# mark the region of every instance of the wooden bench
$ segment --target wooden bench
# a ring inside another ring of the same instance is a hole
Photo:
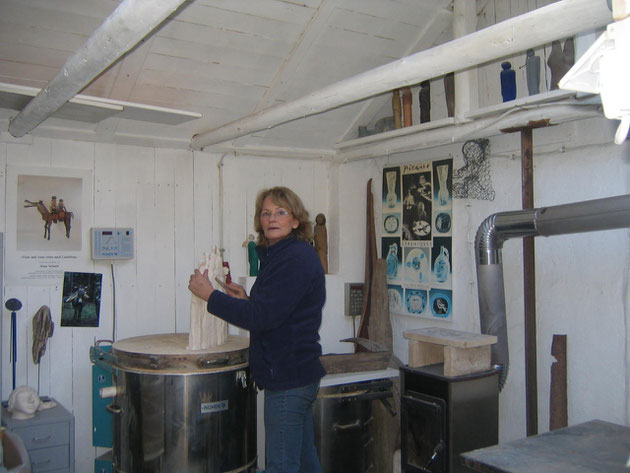
[[[444,364],[444,376],[459,376],[472,373],[490,370],[490,346],[497,342],[497,337],[493,335],[478,334],[436,327],[403,331],[403,337],[409,340],[409,367],[413,368],[442,363]]]

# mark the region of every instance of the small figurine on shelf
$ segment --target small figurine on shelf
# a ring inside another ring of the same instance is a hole
[[[248,238],[249,239],[243,242],[242,247],[246,247],[247,251],[249,266],[249,276],[257,276],[259,269],[259,263],[258,254],[256,249],[256,245],[253,234],[249,234]]]
[[[540,69],[541,65],[540,61],[540,57],[535,55],[534,49],[528,49],[526,53],[527,56],[526,61],[526,70],[527,84],[529,95],[534,95],[539,94],[540,90]]]
[[[23,385],[14,389],[8,399],[8,412],[12,413],[12,418],[22,420],[33,418],[37,411],[55,407],[57,404],[52,401],[43,402],[35,390],[29,386]]]
[[[503,102],[507,102],[516,99],[516,74],[512,67],[511,63],[508,61],[506,61],[501,64],[502,70],[500,74],[501,91]]]
[[[420,83],[419,97],[420,115],[420,123],[426,123],[430,121],[431,100],[430,97],[430,80],[425,80]]]
[[[324,214],[321,213],[316,216],[314,230],[314,247],[318,255],[324,270],[324,273],[328,274],[328,244],[327,237],[326,218]]]
[[[558,89],[558,83],[562,77],[566,74],[573,65],[575,60],[574,46],[574,42],[573,38],[568,38],[562,47],[559,40],[553,41],[550,53],[547,62],[551,72],[551,77],[550,90]]]
[[[455,95],[454,76],[454,72],[450,72],[444,76],[445,97],[446,99],[448,117],[454,117],[455,113]]]

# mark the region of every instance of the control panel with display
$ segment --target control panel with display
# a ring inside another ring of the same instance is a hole
[[[92,240],[92,259],[130,259],[134,257],[134,232],[132,228],[92,228],[91,232]]]

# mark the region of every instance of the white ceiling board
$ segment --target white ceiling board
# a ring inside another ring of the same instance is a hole
[[[154,133],[156,142],[181,144],[199,132],[217,127],[273,105],[301,97],[339,81],[451,39],[452,0],[190,0],[152,34],[81,91],[81,95],[103,98],[112,106],[123,106],[123,111],[96,124],[76,125],[80,136],[129,142],[136,138],[143,143],[151,142],[150,134]],[[0,0],[0,82],[43,88],[63,65],[121,2],[117,0]],[[322,114],[282,125],[235,141],[252,149],[263,146],[269,149],[333,149],[337,142],[355,137],[358,126],[373,123],[387,108],[390,97],[380,96]],[[483,13],[504,17],[549,0],[489,0],[493,8],[485,8]],[[49,133],[69,133],[72,121],[51,119],[45,122]],[[165,115],[151,107],[194,112],[190,115],[174,113],[171,127],[161,123]],[[117,102],[137,103],[148,106],[137,109]],[[144,123],[153,112],[162,118]]]

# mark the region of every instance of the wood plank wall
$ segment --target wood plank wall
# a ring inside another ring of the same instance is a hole
[[[328,212],[329,163],[316,161],[298,161],[222,156],[184,151],[43,139],[34,139],[33,144],[0,142],[0,192],[4,195],[6,184],[5,173],[8,166],[83,169],[92,176],[93,193],[91,206],[93,221],[85,221],[82,229],[83,245],[90,245],[90,227],[133,227],[136,238],[135,257],[131,260],[120,260],[113,263],[116,297],[116,339],[158,333],[187,332],[189,327],[189,304],[188,277],[203,253],[220,244],[219,232],[223,226],[225,257],[238,277],[246,274],[246,254],[241,244],[253,230],[254,203],[257,192],[263,187],[281,184],[289,186],[298,192],[312,213]],[[79,271],[103,273],[100,324],[98,328],[60,327],[63,284],[60,280],[53,285],[7,284],[5,298],[16,297],[24,303],[18,315],[18,344],[17,385],[40,386],[40,395],[50,395],[74,413],[76,424],[76,453],[77,471],[91,471],[97,451],[92,447],[91,367],[88,348],[97,340],[111,340],[113,327],[112,270],[110,260],[93,262],[86,251]],[[32,317],[43,304],[50,307],[56,329],[38,368],[32,361]],[[9,340],[5,335],[2,350],[4,364],[2,398],[6,400],[12,389],[11,369],[5,368],[9,363]],[[219,166],[222,162],[224,218],[221,222],[219,203]],[[10,334],[10,318],[4,310],[1,333]],[[16,272],[21,268],[5,267],[5,278]],[[1,218],[0,231],[10,232],[5,218]],[[7,214],[6,204],[0,207],[0,217]],[[46,202],[51,196],[36,196]]]

